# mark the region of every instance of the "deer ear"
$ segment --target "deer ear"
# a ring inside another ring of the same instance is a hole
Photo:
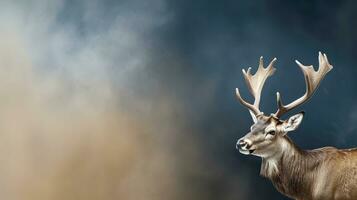
[[[292,116],[282,124],[283,131],[286,133],[290,131],[293,131],[297,129],[301,123],[304,115],[304,112],[303,111],[299,113]]]

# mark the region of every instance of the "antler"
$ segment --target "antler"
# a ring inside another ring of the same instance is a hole
[[[326,54],[321,54],[321,52],[319,52],[319,57],[318,55],[319,63],[319,67],[318,71],[315,71],[312,65],[308,66],[306,66],[300,63],[300,62],[296,60],[296,62],[299,66],[304,74],[306,86],[306,91],[304,95],[287,105],[283,105],[280,94],[281,93],[277,92],[277,99],[278,109],[274,115],[279,118],[281,116],[285,113],[295,108],[309,100],[309,99],[314,93],[318,87],[321,81],[325,76],[333,67],[333,66],[329,64]]]
[[[247,73],[244,69],[242,70],[244,77],[246,83],[250,92],[254,98],[255,99],[253,104],[251,104],[242,99],[238,88],[236,88],[236,93],[237,97],[241,104],[247,107],[248,108],[253,119],[258,115],[263,113],[259,110],[259,106],[261,94],[266,79],[274,73],[276,69],[273,66],[276,60],[276,58],[273,59],[270,63],[267,68],[264,68],[263,63],[263,57],[260,57],[260,59],[259,66],[257,71],[253,76],[251,73],[251,68],[249,67],[247,71]]]

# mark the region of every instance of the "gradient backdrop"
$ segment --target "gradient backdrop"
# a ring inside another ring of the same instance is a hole
[[[264,56],[267,64],[274,56],[278,58],[276,74],[267,81],[262,100],[262,108],[267,114],[276,110],[275,93],[279,90],[287,103],[303,94],[305,88],[302,74],[293,59],[298,59],[304,64],[317,64],[318,50],[325,52],[334,68],[326,77],[314,97],[301,108],[307,113],[301,127],[289,136],[300,146],[307,149],[330,145],[342,148],[357,146],[357,66],[356,52],[357,48],[357,1],[287,1],[283,0],[257,1],[225,0],[221,1],[147,0],[90,0],[86,1],[0,0],[0,199],[13,200],[153,200],[239,200],[286,199],[275,190],[270,182],[259,176],[260,158],[240,155],[235,148],[236,140],[247,132],[252,122],[247,110],[236,101],[234,91],[236,86],[241,89],[245,98],[249,95],[242,78],[241,69],[251,66],[256,70],[259,56]]]

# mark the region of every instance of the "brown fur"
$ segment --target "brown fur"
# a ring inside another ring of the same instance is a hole
[[[266,168],[267,161],[263,158],[261,168],[261,175],[271,180],[278,191],[293,199],[316,200],[357,200],[357,149],[351,149],[339,150],[333,147],[326,147],[308,151],[299,149],[286,135],[284,139],[289,145],[288,152],[284,152],[278,161],[278,173],[268,175]]]

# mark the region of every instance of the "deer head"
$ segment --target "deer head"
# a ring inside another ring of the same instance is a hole
[[[247,107],[253,119],[254,123],[251,127],[249,132],[245,136],[238,140],[236,147],[241,153],[249,155],[252,154],[264,158],[268,158],[280,154],[285,151],[284,143],[282,139],[287,133],[296,129],[300,124],[303,118],[304,113],[301,112],[292,116],[286,120],[281,119],[282,115],[291,110],[308,101],[315,92],[324,76],[333,68],[329,63],[326,54],[322,54],[319,52],[318,61],[319,59],[319,68],[316,72],[312,65],[306,66],[296,60],[296,62],[304,74],[306,86],[306,91],[304,95],[289,104],[285,105],[282,102],[279,92],[277,92],[277,102],[278,108],[276,112],[269,115],[264,115],[259,108],[261,93],[265,82],[275,71],[274,65],[276,61],[275,57],[265,69],[263,65],[263,57],[260,58],[259,66],[257,72],[252,76],[250,67],[246,72],[243,68],[243,71],[244,78],[250,92],[255,99],[253,104],[246,102],[241,96],[238,88],[236,88],[236,94],[238,99],[241,104]]]

